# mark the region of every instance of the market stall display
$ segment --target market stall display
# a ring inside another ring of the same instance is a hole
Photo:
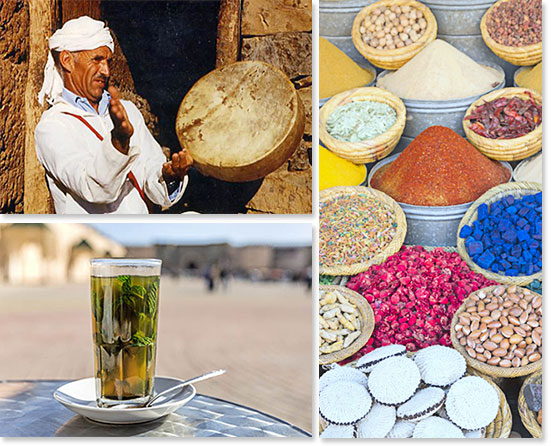
[[[538,371],[527,377],[524,382],[519,393],[518,402],[519,413],[523,424],[534,438],[542,438],[542,404],[543,400],[542,379],[542,372]]]
[[[511,413],[502,391],[491,381],[471,374],[466,368],[465,360],[451,348],[439,346],[426,348],[414,354],[387,354],[391,350],[397,350],[392,344],[373,351],[363,357],[354,365],[338,368],[338,376],[333,369],[325,373],[333,375],[330,381],[320,378],[320,411],[323,433],[330,428],[330,435],[335,438],[444,438],[485,437],[502,438],[508,436],[511,428]],[[425,383],[427,376],[450,383],[444,388]],[[337,406],[339,410],[339,425],[353,426],[354,429],[333,428]],[[363,371],[368,380],[360,379],[351,371]],[[359,365],[370,362],[374,364],[367,370]],[[368,400],[360,389],[367,389]],[[337,392],[341,393],[338,399],[334,396]]]
[[[321,191],[319,199],[319,248],[320,274],[337,275],[352,275],[364,271],[372,265],[381,264],[391,255],[398,251],[402,245],[407,230],[405,216],[399,205],[392,199],[382,192],[366,187],[353,187],[335,187]]]
[[[527,66],[539,63],[542,59],[542,0],[500,0],[485,13],[480,25],[483,38],[489,48],[501,58],[515,65]]]
[[[354,88],[368,86],[374,81],[376,74],[374,70],[369,68],[365,68],[359,65],[338,48],[327,40],[320,36],[319,41],[319,58],[325,62],[320,64],[319,79],[319,98],[323,100],[342,92]]]
[[[318,159],[319,179],[319,191],[332,187],[339,186],[359,186],[365,181],[367,173],[366,165],[360,164],[355,164],[338,156],[323,146],[319,145]]]
[[[406,118],[406,110],[401,100],[392,93],[373,87],[366,87],[349,90],[334,96],[321,108],[319,115],[320,123],[319,127],[320,139],[325,146],[340,157],[358,164],[373,162],[387,156],[396,146],[404,129]],[[347,141],[337,137],[339,132],[343,134],[347,134],[355,136]],[[377,120],[384,116],[384,124]]]
[[[416,0],[381,0],[362,9],[355,18],[352,28],[352,39],[357,50],[375,66],[385,69],[398,69],[412,58],[437,37],[437,22],[429,8]]]
[[[469,366],[491,377],[508,378],[528,375],[542,369],[542,296],[522,287],[495,285],[472,293],[456,311],[451,324],[451,334],[453,346],[464,356]]]
[[[493,187],[472,204],[459,225],[457,237],[457,245],[459,253],[473,271],[479,272],[489,279],[506,284],[525,286],[536,280],[542,280],[542,185],[537,183],[521,182],[515,182]]]
[[[506,88],[489,93],[472,103],[465,115],[463,122],[463,127],[467,138],[480,152],[492,159],[509,161],[522,160],[540,151],[542,146],[542,97],[537,91],[520,88]]]
[[[457,309],[470,292],[495,283],[476,273],[472,272],[456,252],[448,252],[441,248],[436,248],[430,252],[421,247],[404,247],[381,264],[372,266],[365,272],[350,278],[347,287],[362,295],[373,308],[375,320],[375,327],[369,341],[353,356],[347,359],[350,361],[377,348],[390,344],[400,344],[405,346],[408,351],[414,351],[434,345],[442,345],[451,346],[450,331],[451,320]]]
[[[320,331],[319,348],[319,364],[328,364],[342,360],[352,355],[365,345],[374,328],[374,319],[373,310],[362,296],[347,288],[333,285],[320,286],[319,307],[319,327]]]

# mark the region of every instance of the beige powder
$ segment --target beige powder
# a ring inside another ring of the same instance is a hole
[[[528,160],[518,167],[515,173],[515,181],[526,181],[533,182],[542,183],[543,170],[542,157],[542,152]]]
[[[388,90],[402,98],[417,100],[447,100],[463,98],[483,94],[489,91],[501,82],[504,78],[503,74],[492,68],[481,65],[443,40],[436,39],[412,59],[398,70],[381,77],[376,84]]]

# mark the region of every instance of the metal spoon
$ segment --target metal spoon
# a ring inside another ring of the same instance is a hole
[[[158,394],[148,401],[143,407],[151,407],[154,401],[165,395],[169,394],[173,392],[178,391],[176,394],[180,392],[183,388],[190,384],[201,381],[224,374],[227,370],[219,369],[221,370],[212,371],[198,376],[187,380]]]

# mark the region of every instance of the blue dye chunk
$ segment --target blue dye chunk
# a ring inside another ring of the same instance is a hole
[[[507,242],[512,243],[516,241],[517,236],[516,232],[512,229],[510,229],[502,233],[502,239]]]
[[[516,235],[520,242],[521,241],[527,241],[531,239],[530,235],[525,231],[523,230],[518,230],[516,234]]]
[[[517,214],[522,217],[524,217],[530,210],[530,208],[526,207],[522,207],[518,212]]]
[[[489,269],[489,268],[495,260],[495,256],[489,251],[487,249],[478,259],[478,263],[481,267],[485,269]]]
[[[466,245],[468,253],[472,256],[472,255],[479,254],[483,252],[483,246],[481,242],[479,241],[473,241]]]
[[[488,216],[488,205],[485,203],[484,203],[478,206],[478,218],[479,220],[483,220],[487,218]]]
[[[521,218],[516,221],[516,225],[521,228],[522,228],[529,222],[523,218]]]
[[[467,225],[466,225],[461,228],[459,235],[461,238],[465,238],[471,235],[472,233],[473,232],[471,227]]]
[[[510,206],[515,202],[515,198],[511,195],[509,195],[504,198],[505,203]]]
[[[515,206],[510,206],[506,208],[506,212],[510,214],[511,215],[516,214],[518,212],[518,208]]]
[[[477,240],[481,240],[483,233],[481,229],[476,229],[472,234],[474,239]]]
[[[536,198],[537,203],[541,205],[542,203],[542,192],[539,192],[535,194],[535,200]]]

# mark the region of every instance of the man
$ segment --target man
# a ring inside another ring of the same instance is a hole
[[[188,182],[187,171],[194,162],[188,152],[183,150],[173,155],[169,163],[147,128],[140,112],[132,102],[121,100],[116,89],[108,86],[110,74],[109,65],[115,46],[108,28],[103,23],[84,16],[69,21],[49,39],[50,52],[44,74],[44,83],[39,95],[39,102],[43,104],[45,98],[51,106],[42,116],[35,131],[36,150],[38,158],[46,170],[48,184],[54,201],[56,213],[72,214],[95,213],[143,214],[150,212],[154,203],[167,208],[180,199]]]

